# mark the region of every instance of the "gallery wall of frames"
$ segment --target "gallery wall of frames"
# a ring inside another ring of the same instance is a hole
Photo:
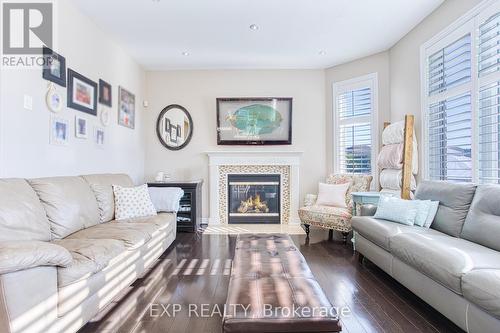
[[[70,128],[74,127],[74,138],[86,140],[90,138],[97,147],[103,147],[106,142],[106,128],[110,123],[110,110],[113,106],[112,100],[113,92],[113,85],[102,79],[95,81],[67,66],[66,58],[47,47],[43,47],[44,58],[42,70],[42,77],[49,82],[46,97],[47,109],[54,113],[51,119],[49,130],[50,144],[67,145],[72,135]],[[135,126],[135,95],[119,84],[118,88],[117,123],[122,126],[127,127],[133,130]],[[57,116],[63,107],[62,91],[65,87],[67,107],[80,112],[75,112],[73,126],[71,126],[71,120]],[[88,119],[83,113],[97,118],[98,122],[92,129]],[[58,89],[56,85],[63,87]]]
[[[137,183],[144,180],[144,101],[146,72],[113,37],[105,33],[71,1],[57,1],[53,43],[32,56],[37,60],[36,66],[1,69],[0,82],[0,177],[20,177],[25,178],[92,173],[129,173]],[[43,58],[43,65],[38,61]]]

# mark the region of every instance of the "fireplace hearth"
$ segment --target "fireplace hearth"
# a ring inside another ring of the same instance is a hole
[[[280,224],[280,201],[281,191],[280,193],[281,178],[279,174],[230,174],[228,177],[228,222],[232,224],[237,223],[255,223],[276,224]]]

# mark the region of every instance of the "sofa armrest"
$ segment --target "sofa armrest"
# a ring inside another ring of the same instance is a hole
[[[69,251],[63,247],[49,242],[39,241],[4,241],[0,243],[0,274],[4,274],[36,267],[41,266],[58,266],[67,267],[72,264],[73,259]]]
[[[361,205],[360,206],[360,215],[363,216],[374,216],[377,210],[377,206],[376,206],[372,204],[363,204]]]
[[[39,332],[57,332],[52,328],[57,319],[57,304],[58,300],[57,277],[57,267],[53,266],[40,266],[38,267],[26,269],[0,275],[0,331],[10,333]]]

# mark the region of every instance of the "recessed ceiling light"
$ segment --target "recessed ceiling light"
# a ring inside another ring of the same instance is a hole
[[[321,50],[317,53],[322,56],[322,55],[326,55],[326,52],[323,50]]]
[[[252,24],[248,27],[252,30],[255,31],[259,29],[259,26],[255,24]]]
[[[191,54],[187,51],[183,51],[182,54],[184,56],[188,56]]]

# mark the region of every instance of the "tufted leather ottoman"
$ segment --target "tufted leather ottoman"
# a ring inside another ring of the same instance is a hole
[[[276,234],[250,234],[238,236],[236,246],[223,323],[223,331],[227,333],[246,332],[340,332],[341,328],[336,310],[330,303],[312,274],[304,258],[288,235]]]

